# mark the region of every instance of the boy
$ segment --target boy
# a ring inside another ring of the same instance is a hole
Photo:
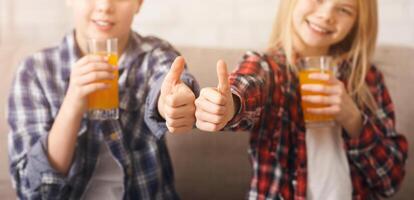
[[[67,35],[59,46],[41,51],[27,58],[18,69],[9,98],[8,120],[11,130],[9,137],[9,152],[11,176],[19,198],[26,199],[172,199],[178,198],[173,185],[173,173],[166,145],[163,136],[167,129],[172,133],[189,131],[194,123],[194,104],[195,96],[192,90],[197,91],[199,86],[188,73],[184,72],[184,60],[180,57],[173,61],[179,54],[168,43],[153,37],[143,37],[131,30],[131,24],[134,16],[139,10],[143,0],[124,1],[120,0],[67,0],[68,5],[74,10],[75,30]],[[101,81],[114,78],[112,74],[116,67],[107,64],[105,57],[86,55],[86,42],[88,38],[102,39],[117,38],[120,58],[117,68],[119,72],[120,116],[118,120],[106,121],[91,121],[85,116],[88,94],[109,87]]]

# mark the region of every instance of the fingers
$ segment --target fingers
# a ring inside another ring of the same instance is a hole
[[[317,115],[322,115],[335,116],[336,119],[347,111],[353,103],[352,99],[349,96],[346,91],[344,84],[334,76],[330,74],[314,73],[308,75],[310,79],[316,80],[326,84],[305,84],[301,86],[302,91],[310,92],[307,94],[302,96],[302,101],[310,103],[316,105],[306,108],[306,112]]]
[[[185,66],[185,61],[183,57],[179,56],[174,61],[169,72],[167,74],[164,80],[164,82],[171,86],[173,86],[180,82],[180,78]]]
[[[221,130],[227,123],[231,117],[229,110],[234,107],[230,93],[230,85],[228,81],[228,73],[226,64],[220,60],[217,64],[217,74],[219,83],[217,88],[205,88],[201,90],[200,96],[195,102],[195,97],[191,90],[187,87],[178,87],[182,84],[180,78],[185,63],[183,58],[179,57],[174,62],[162,85],[169,85],[170,89],[162,89],[161,98],[165,99],[164,114],[169,132],[186,130],[196,121],[197,127],[202,130],[211,131]]]
[[[174,108],[173,107],[172,112],[177,114],[182,117],[177,118],[169,117],[168,114],[165,118],[166,122],[166,125],[168,129],[171,133],[180,133],[185,132],[191,130],[196,120],[194,114],[195,106],[193,105],[188,105],[178,108]]]
[[[301,85],[301,90],[308,92],[312,92],[310,94],[302,96],[302,100],[307,102],[316,104],[333,105],[338,105],[342,103],[342,99],[344,94],[346,93],[343,83],[328,74],[313,73],[308,76],[315,80],[320,80],[324,81],[332,79],[333,84],[305,84]]]
[[[97,55],[88,55],[83,57],[76,62],[72,68],[70,78],[69,88],[67,93],[72,96],[75,95],[77,99],[82,99],[91,93],[96,91],[105,89],[109,88],[109,84],[101,81],[115,80],[116,76],[114,72],[115,67],[107,63],[108,59],[106,57]]]
[[[200,108],[197,108],[196,111],[195,115],[197,120],[199,120],[212,123],[217,124],[223,123],[225,120],[225,116],[224,114],[220,115],[221,114],[216,114],[212,113]]]
[[[326,106],[314,108],[307,108],[306,112],[307,111],[313,114],[324,115],[335,115],[339,113],[341,109],[340,109],[343,103],[342,97],[343,96],[339,94],[342,92],[340,92],[336,94],[332,94],[333,92],[330,93],[333,95],[305,95],[301,97],[302,101],[310,103],[317,105],[326,105]],[[316,91],[320,92],[323,90],[318,90]],[[318,85],[317,87],[321,86],[322,85]],[[315,91],[317,90],[313,90],[311,91]]]
[[[168,129],[171,133],[182,133],[191,130],[195,122],[195,115],[194,117],[195,108],[194,104],[190,104],[177,108],[175,108],[167,107],[166,115],[165,119],[166,121],[166,125]]]
[[[103,62],[95,62],[93,63],[88,63],[80,67],[76,71],[77,74],[80,75],[84,75],[92,72],[101,71],[105,71],[113,73],[115,69],[115,67],[107,63]]]
[[[94,63],[90,62],[83,66],[79,66],[78,69],[74,70],[73,74],[71,76],[71,81],[79,87],[82,87],[86,85],[100,81],[108,80],[112,80],[115,78],[114,69],[110,64],[98,62]]]
[[[220,105],[213,103],[210,101],[206,99],[202,96],[200,96],[200,97],[196,99],[195,104],[197,108],[209,113],[217,115],[225,115],[226,113],[226,108],[224,105]]]
[[[190,103],[187,104],[179,107],[175,107],[167,106],[165,108],[164,114],[166,118],[175,119],[179,119],[187,117],[189,115],[194,115],[195,111],[195,106]]]
[[[195,123],[195,117],[193,116],[194,117],[189,117],[177,119],[168,118],[166,119],[166,123],[167,127],[174,128],[180,128],[184,127],[191,126]]]
[[[310,74],[309,74],[308,78],[312,80],[326,81],[327,82],[330,84],[338,84],[342,82],[338,80],[336,76],[331,73],[312,73]]]
[[[322,115],[336,115],[341,111],[340,106],[336,105],[333,105],[331,106],[319,108],[307,108],[306,111],[313,114]]]
[[[115,78],[113,72],[114,74],[115,67],[107,63],[107,59],[105,57],[96,55],[88,55],[83,57],[75,63],[75,65],[72,70],[71,76],[71,80],[75,81],[81,85],[90,83],[101,80],[111,80]]]
[[[191,89],[186,85],[183,83],[181,83],[175,87],[175,91],[173,93],[167,94],[165,96],[165,104],[170,107],[180,107],[187,104],[194,104],[195,98],[195,96]]]
[[[96,91],[107,89],[110,87],[109,84],[104,83],[100,82],[96,83],[94,83],[86,85],[80,89],[83,91],[79,91],[84,94],[89,94]]]
[[[223,94],[228,94],[230,91],[230,86],[228,80],[228,73],[227,66],[225,62],[221,60],[220,59],[217,63],[217,74],[219,83],[218,84],[218,91],[222,93]]]
[[[302,90],[317,93],[322,93],[328,95],[342,95],[344,89],[343,89],[342,85],[333,85],[315,84],[303,84],[301,87]]]
[[[197,119],[196,124],[197,128],[201,130],[206,131],[213,132],[222,130],[226,123],[222,122],[224,123],[217,124],[209,122],[204,121]]]
[[[215,88],[202,88],[199,98],[195,101],[196,107],[196,111],[195,115],[197,120],[196,125],[200,130],[209,131],[217,131],[222,129],[228,122],[232,118],[231,109],[234,105],[232,103],[232,96],[228,97],[220,92]]]
[[[192,129],[195,122],[195,107],[194,103],[195,99],[195,96],[191,89],[183,83],[179,83],[175,88],[174,92],[161,97],[161,102],[160,106],[162,107],[163,116],[166,121],[166,125],[168,129],[171,133],[179,133],[186,132]]]
[[[340,96],[332,96],[314,95],[305,95],[307,96],[302,96],[302,100],[310,103],[317,104],[330,105],[341,104],[342,102]]]
[[[83,57],[76,62],[75,67],[85,66],[86,65],[90,63],[107,63],[109,59],[103,56],[97,55],[87,55]]]
[[[95,72],[91,72],[82,76],[80,76],[77,80],[77,84],[80,85],[84,85],[92,83],[99,81],[108,80],[112,80],[116,77],[115,76],[113,73],[102,71],[99,71]]]
[[[317,73],[313,73],[308,75],[311,80],[322,81],[319,83],[305,84],[301,85],[301,90],[317,93],[322,93],[328,95],[339,95],[339,96],[343,94],[345,90],[345,88],[342,82],[337,79],[336,77],[329,74]]]
[[[195,107],[194,104],[189,104],[176,108],[166,106],[165,111],[166,109],[165,115],[166,125],[168,129],[171,133],[179,133],[186,132],[192,129],[193,126],[196,120],[194,115],[195,111]]]
[[[200,97],[201,97],[209,101],[214,104],[223,106],[226,105],[227,101],[228,101],[226,96],[225,95],[214,88],[203,88],[200,93]]]
[[[331,78],[331,75],[327,73],[310,73],[308,77],[310,79],[316,80],[327,81]]]

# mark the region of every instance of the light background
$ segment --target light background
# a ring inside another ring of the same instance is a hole
[[[160,0],[145,0],[141,11],[134,22],[133,28],[144,34],[156,35],[168,40],[175,45],[232,48],[242,48],[261,49],[265,47],[268,39],[271,26],[275,15],[279,0]],[[28,1],[24,0],[0,0],[0,12],[1,30],[0,43],[19,41],[31,41],[40,42],[59,41],[63,34],[72,28],[70,9],[65,5],[65,1],[45,0]],[[379,0],[380,20],[380,27],[379,42],[382,43],[414,46],[414,0]]]

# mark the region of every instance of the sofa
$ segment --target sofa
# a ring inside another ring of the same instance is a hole
[[[166,138],[173,164],[175,173],[176,187],[182,199],[187,200],[216,200],[244,199],[248,190],[251,170],[247,152],[249,136],[248,132],[231,132],[209,133],[196,130],[189,133],[179,134],[167,134]],[[414,69],[411,65],[414,61],[414,48],[398,46],[380,45],[375,56],[375,62],[384,74],[387,85],[395,105],[397,120],[397,131],[407,136],[409,143],[409,157],[406,167],[407,174],[399,192],[390,199],[406,200],[414,198],[414,162],[411,156],[413,155],[414,135],[410,133],[414,131],[414,107],[409,103],[414,97],[414,87],[411,82],[414,78]],[[25,55],[36,50],[45,44],[39,44],[29,48],[24,46],[11,49],[0,47],[0,57],[2,69],[7,67],[4,82],[0,87],[0,115],[0,199],[11,199],[15,198],[14,192],[11,187],[8,175],[6,138],[8,130],[5,120],[4,108],[12,75],[17,62]],[[215,70],[215,64],[218,59],[224,59],[231,69],[235,67],[243,54],[245,50],[237,49],[214,49],[191,47],[179,47],[179,51],[185,56],[190,71],[199,81],[202,87],[217,85],[217,76]]]

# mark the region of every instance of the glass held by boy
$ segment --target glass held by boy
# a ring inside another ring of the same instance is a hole
[[[9,142],[10,173],[18,198],[25,199],[179,199],[174,187],[172,166],[166,145],[164,135],[168,130],[173,133],[185,132],[191,129],[195,121],[194,112],[194,102],[198,86],[194,79],[185,68],[185,61],[169,43],[158,38],[149,36],[145,37],[132,30],[131,25],[134,16],[138,13],[143,1],[139,0],[124,1],[118,0],[66,0],[73,13],[75,28],[65,36],[60,44],[33,54],[21,62],[15,76],[8,103],[8,121],[10,125]],[[119,76],[117,82],[119,98],[119,119],[103,120],[91,120],[86,114],[88,107],[88,96],[92,93],[110,88],[109,81],[117,79],[114,75],[117,69]],[[92,38],[97,40],[118,39],[118,49],[116,53],[119,57],[118,65],[110,64],[107,56],[87,53],[87,41]]]
[[[88,54],[102,56],[107,58],[109,64],[114,67],[113,74],[113,79],[109,80],[103,80],[104,83],[107,84],[108,88],[101,90],[95,91],[92,93],[88,94],[87,100],[88,108],[87,114],[89,120],[115,120],[119,118],[119,108],[118,81],[119,73],[117,68],[118,66],[118,52],[117,48],[118,42],[117,38],[110,38],[99,40],[91,38],[87,40],[87,46]]]
[[[223,129],[251,131],[249,151],[253,170],[248,199],[377,199],[391,196],[397,192],[404,178],[408,146],[406,138],[396,131],[393,104],[381,73],[370,61],[374,52],[377,34],[377,0],[281,0],[268,49],[265,53],[247,52],[234,72],[228,75],[226,64],[222,60],[217,63],[218,87],[203,88],[196,100],[196,124],[199,129],[210,131],[218,131]],[[337,76],[316,72],[307,74],[305,78],[315,81],[315,83],[300,84],[299,77],[298,59],[314,56],[330,56],[339,62]],[[317,116],[332,116],[336,124],[316,127],[305,124],[304,112]],[[319,104],[324,106],[302,109],[302,103]]]

